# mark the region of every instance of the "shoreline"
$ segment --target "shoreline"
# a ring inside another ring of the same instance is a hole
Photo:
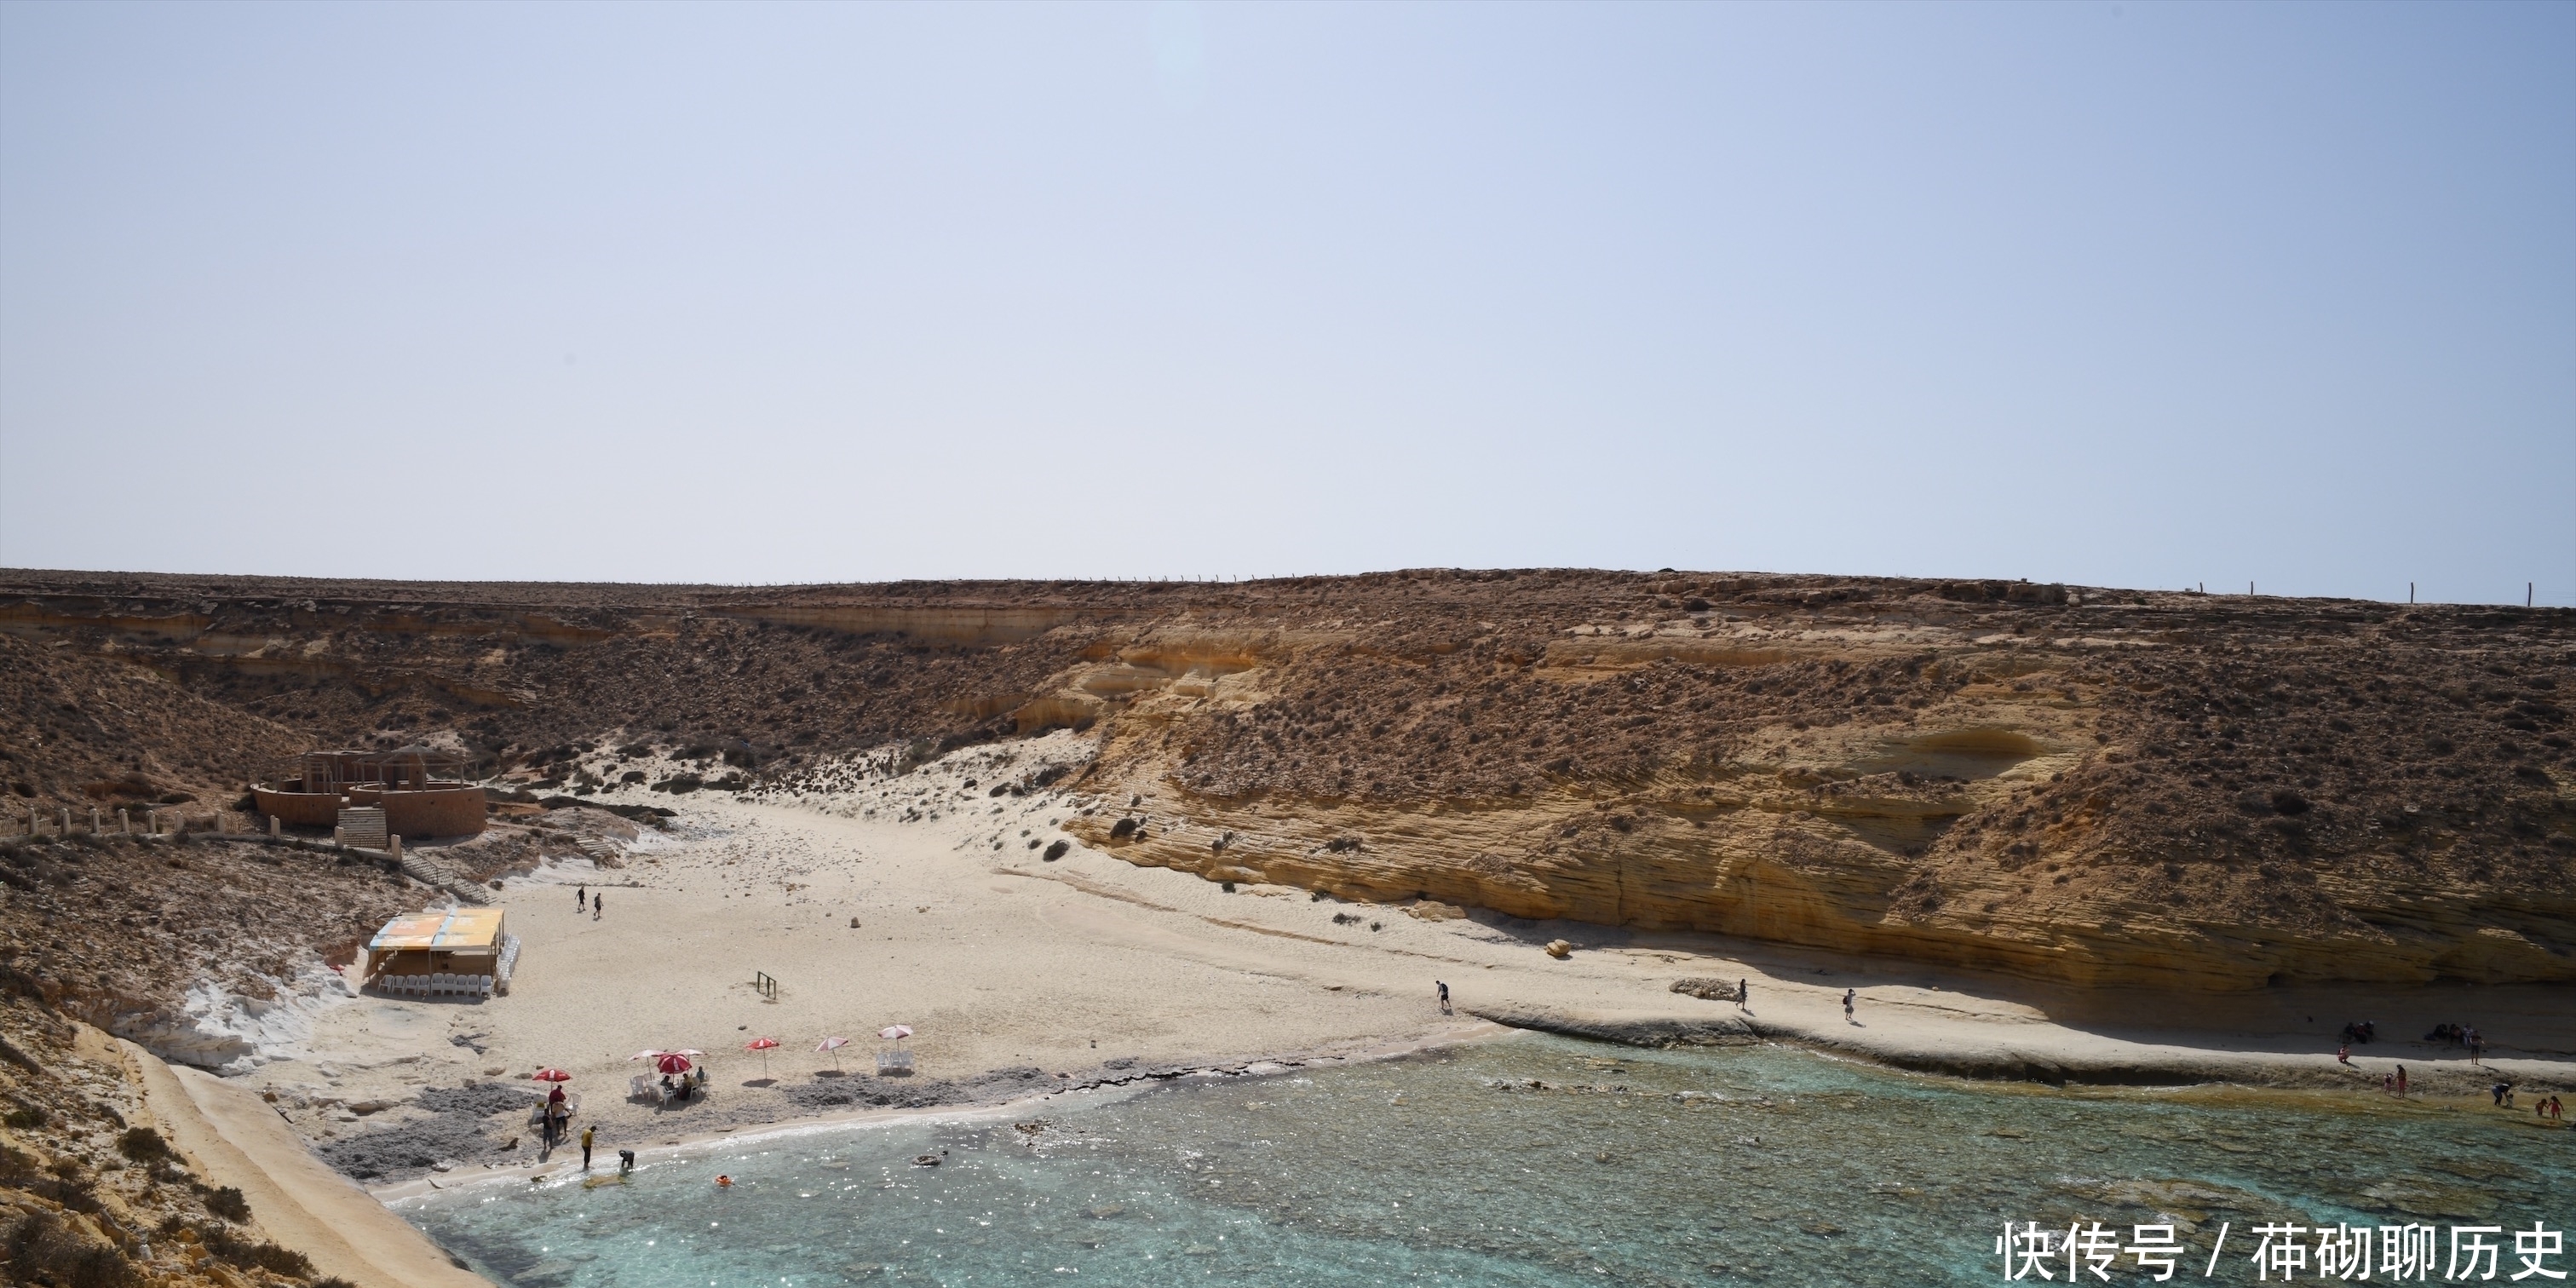
[[[1095,1104],[1146,1093],[1192,1077],[1272,1077],[1320,1066],[1339,1066],[1397,1060],[1435,1050],[1506,1039],[1518,1030],[1489,1022],[1464,1031],[1398,1040],[1353,1052],[1303,1052],[1227,1061],[1203,1061],[1181,1066],[1163,1066],[1122,1077],[1093,1079],[1041,1092],[987,1102],[948,1106],[873,1108],[787,1118],[696,1133],[634,1149],[640,1168],[649,1159],[683,1156],[713,1145],[765,1140],[808,1133],[927,1120],[968,1120],[1007,1115],[1009,1111],[1070,1095],[1110,1093]],[[614,1167],[583,1172],[577,1161],[549,1161],[511,1166],[493,1166],[455,1181],[450,1174],[433,1174],[364,1190],[391,1210],[395,1203],[516,1180],[539,1182],[570,1169],[557,1183],[567,1183],[575,1176],[614,1175]]]
[[[1196,1077],[1275,1077],[1304,1069],[1388,1061],[1535,1032],[1630,1049],[1681,1050],[1780,1045],[1898,1073],[2001,1089],[2032,1086],[2178,1092],[2212,1089],[2313,1093],[2372,1092],[2362,1069],[2319,1070],[2306,1058],[2266,1052],[2220,1050],[2146,1063],[1967,1053],[1913,1053],[1829,1038],[1790,1027],[1726,1017],[1671,1015],[1575,1015],[1506,1007],[1460,1008],[1460,1017],[1482,1022],[1447,1032],[1393,1040],[1356,1051],[1283,1053],[1246,1059],[1206,1059],[1118,1076],[1091,1078],[1037,1093],[960,1105],[866,1109],[790,1117],[688,1134],[634,1150],[639,1163],[697,1153],[711,1146],[757,1142],[811,1133],[928,1120],[968,1121],[999,1116],[1067,1096],[1104,1094],[1097,1105]],[[2576,1070],[2561,1062],[2536,1060],[2489,1061],[2478,1074],[2421,1060],[2410,1067],[2410,1095],[2391,1108],[2483,1093],[2491,1070],[2511,1074],[2519,1092],[2576,1092]],[[516,1180],[556,1182],[613,1174],[613,1169],[582,1172],[577,1162],[553,1161],[494,1167],[465,1176],[437,1173],[365,1190],[390,1208],[398,1203]]]
[[[2500,1075],[2527,1092],[2576,1091],[2576,1019],[2556,992],[2509,986],[2391,990],[2301,988],[2222,996],[2051,988],[1963,969],[1704,936],[1518,920],[1435,905],[1364,903],[1288,887],[1226,888],[1192,873],[1129,863],[1062,830],[1090,801],[1046,792],[1002,799],[992,784],[1083,749],[1059,734],[1006,749],[967,749],[903,774],[796,803],[680,798],[673,828],[603,864],[565,862],[514,878],[492,895],[527,946],[511,996],[468,1003],[364,996],[323,1016],[306,1047],[233,1081],[253,1097],[266,1082],[313,1167],[327,1168],[322,1151],[421,1123],[490,1126],[415,1103],[425,1088],[520,1080],[541,1064],[571,1069],[588,1096],[575,1126],[597,1125],[609,1176],[621,1146],[649,1161],[805,1133],[1010,1114],[1078,1093],[1094,1104],[1191,1077],[1261,1076],[1405,1056],[1532,1031],[1636,1048],[1782,1044],[1909,1074],[2014,1086],[2181,1088],[2218,1084],[2377,1095],[2381,1074],[2402,1062],[2418,1095],[2469,1095]],[[950,1102],[804,1108],[794,1081],[832,1076],[793,1048],[819,1034],[867,1034],[890,1022],[913,1024],[922,1077],[849,1081],[855,1091],[964,1091]],[[332,1174],[409,1229],[396,1208],[460,1189],[571,1183],[579,1156],[530,1160],[494,1135],[372,1184]],[[670,1111],[622,1098],[639,1045],[710,1047],[718,1099]],[[2354,1048],[2351,1066],[2335,1062],[2333,1032],[2346,1017],[2374,1017],[2391,1036],[2466,1018],[2536,1054],[2501,1056],[2474,1070],[2457,1053],[2396,1039]],[[1672,990],[1682,979],[1751,979],[1753,1011]],[[618,887],[605,920],[576,911],[565,886]],[[739,1043],[757,1032],[787,1041],[756,1079]],[[1434,974],[1454,989],[1455,1015],[1435,1010]],[[785,982],[775,996],[752,990],[754,970]],[[1859,991],[1856,1022],[1840,1011],[1845,988]],[[1038,854],[1054,839],[1072,842],[1058,861]]]
[[[2496,1057],[2477,1065],[2427,1054],[2392,1055],[2366,1046],[2345,1065],[2328,1056],[2240,1049],[2133,1044],[2131,1049],[2108,1053],[2073,1051],[2067,1043],[1994,1041],[1966,1046],[1863,1041],[1791,1023],[1773,1023],[1746,1016],[1646,1012],[1586,1013],[1499,1004],[1461,1010],[1499,1025],[1622,1046],[1661,1049],[1780,1043],[1859,1060],[1888,1069],[1982,1083],[2035,1083],[2059,1086],[2178,1088],[2216,1085],[2307,1090],[2371,1090],[2372,1079],[2401,1065],[2408,1069],[2408,1087],[2432,1094],[2461,1094],[2507,1080],[2520,1092],[2576,1092],[2576,1062],[2531,1057]]]

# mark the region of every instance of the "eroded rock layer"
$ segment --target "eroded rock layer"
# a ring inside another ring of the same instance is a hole
[[[1076,829],[1130,861],[1371,898],[1890,954],[2074,982],[2230,990],[2286,981],[2546,981],[2576,977],[2576,772],[2565,707],[2576,687],[2576,613],[2205,596],[2011,584],[1665,573],[1431,571],[1252,583],[935,583],[766,589],[388,584],[0,573],[0,639],[18,700],[0,737],[21,806],[237,791],[224,759],[307,740],[448,745],[499,780],[584,793],[601,748],[705,769],[653,784],[680,791],[785,781],[833,753],[895,746],[894,769],[947,747],[1070,726],[1095,732],[1101,753],[1072,783],[1096,803]],[[145,685],[188,717],[157,739],[90,707],[113,698],[106,674]]]

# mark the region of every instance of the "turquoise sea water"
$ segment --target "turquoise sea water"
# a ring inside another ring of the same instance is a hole
[[[1086,1106],[1072,1096],[1005,1117],[831,1129],[651,1162],[624,1184],[475,1187],[404,1204],[403,1213],[497,1282],[529,1288],[883,1284],[1165,1283],[1603,1285],[2003,1283],[1994,1239],[2005,1221],[2053,1226],[2177,1222],[2186,1252],[2176,1282],[2252,1283],[2255,1223],[2567,1226],[2576,1214],[2576,1131],[2544,1131],[2506,1110],[2243,1091],[2068,1091],[1911,1077],[1782,1047],[1635,1053],[1527,1034],[1405,1060],[1252,1078],[1182,1080],[1149,1093]],[[2217,1274],[2201,1277],[2222,1222],[2231,1230]],[[2124,1255],[2112,1282],[2149,1282]],[[946,1151],[937,1168],[908,1160]]]

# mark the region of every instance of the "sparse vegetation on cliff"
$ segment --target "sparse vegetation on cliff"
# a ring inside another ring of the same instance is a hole
[[[2076,982],[2247,988],[2275,980],[2576,979],[2576,767],[2565,705],[2576,681],[2576,613],[2110,591],[2009,582],[1430,570],[1242,584],[927,583],[774,589],[416,585],[14,573],[0,617],[18,701],[0,735],[19,800],[48,807],[176,791],[222,800],[239,789],[230,758],[308,742],[434,741],[532,790],[591,792],[651,769],[663,789],[761,789],[830,754],[877,750],[894,773],[948,748],[1060,726],[1094,730],[1102,754],[1067,786],[1112,806],[1070,825],[1132,861],[1380,900],[1423,897],[1515,915],[1692,929],[1981,966]],[[183,720],[163,734],[91,714],[119,686],[143,685]]]

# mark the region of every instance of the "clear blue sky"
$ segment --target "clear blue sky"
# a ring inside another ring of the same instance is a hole
[[[764,581],[950,576],[1251,575],[1436,565],[1655,567],[1982,576],[2378,597],[2576,603],[2576,5],[703,5],[56,5],[0,4],[0,563],[24,566],[416,577]]]

